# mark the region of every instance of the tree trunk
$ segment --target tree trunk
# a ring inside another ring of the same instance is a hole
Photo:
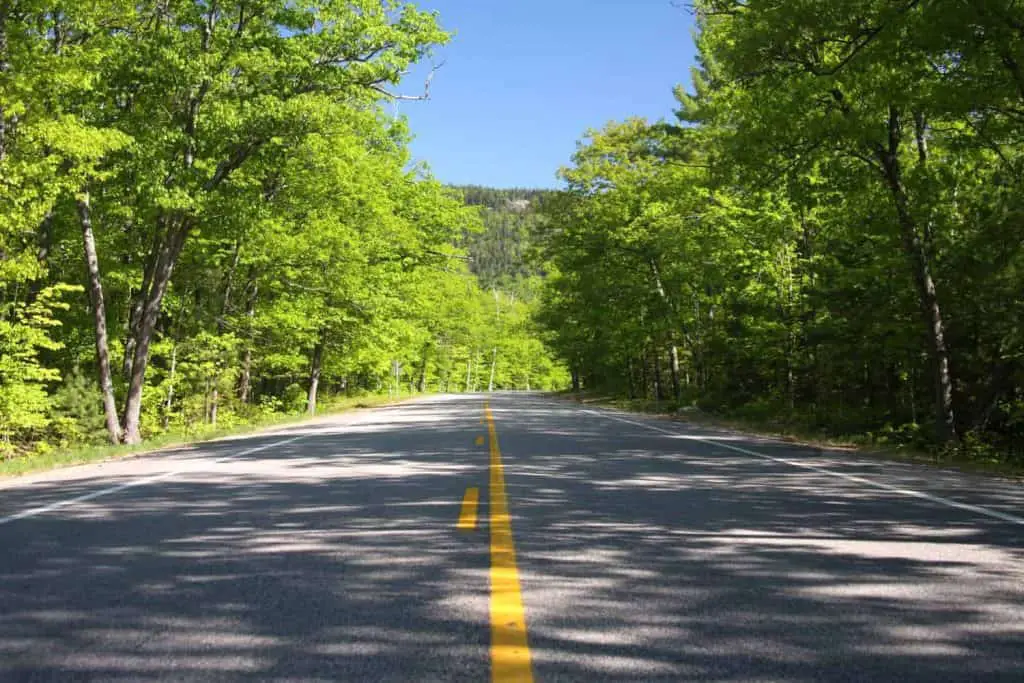
[[[806,391],[816,410],[822,402],[824,395],[822,384],[823,374],[820,367],[820,341],[816,338],[809,344],[810,331],[816,318],[816,312],[812,303],[814,298],[805,298],[806,303],[800,316],[800,330],[799,335],[800,343],[807,351],[805,376],[809,374],[809,381],[805,379]],[[808,266],[802,270],[801,284],[812,292],[816,284],[814,269],[810,266],[815,256],[815,234],[807,218],[805,209],[801,208],[801,258]]]
[[[212,427],[216,427],[218,418],[218,412],[219,394],[216,382],[217,382],[217,376],[215,375],[211,381],[212,386],[209,398],[209,422]]]
[[[251,381],[252,350],[251,346],[247,346],[243,354],[242,371],[240,382],[240,402],[248,404],[251,400]]]
[[[235,272],[239,263],[241,251],[241,241],[236,241],[231,267],[226,275],[220,315],[217,320],[216,327],[218,337],[223,336],[227,316],[229,312]],[[210,424],[215,427],[217,422],[219,403],[219,389],[221,358],[215,362],[215,373],[212,379],[212,388],[210,400]]]
[[[581,390],[581,385],[580,374],[577,368],[573,368],[571,371],[572,389],[574,393],[579,394]]]
[[[145,302],[140,292],[139,296],[134,298],[131,304],[131,308],[129,314],[127,335],[125,339],[121,369],[123,378],[127,380],[131,376],[138,329],[138,325],[137,321],[141,318],[141,312]]]
[[[424,393],[426,386],[426,371],[428,363],[429,351],[429,344],[424,346],[422,354],[422,358],[419,370],[419,374],[417,382],[417,391],[420,393]]]
[[[312,353],[308,396],[307,401],[307,413],[311,416],[315,416],[317,405],[317,397],[322,368],[322,364],[325,342],[326,332],[321,332],[320,338],[315,345]]]
[[[680,377],[680,366],[678,348],[674,342],[669,345],[671,378],[672,383],[673,395],[674,400],[678,402],[681,396]]]
[[[164,429],[168,428],[171,408],[173,404],[175,383],[176,379],[176,369],[177,343],[172,344],[171,355],[171,362],[169,372],[168,387],[164,410],[163,425]]]
[[[884,177],[894,201],[902,237],[904,251],[910,262],[917,291],[933,368],[936,399],[936,430],[938,439],[943,443],[957,440],[953,399],[953,385],[949,354],[945,340],[945,330],[935,284],[931,272],[930,258],[909,206],[909,200],[902,178],[902,170],[899,154],[901,138],[900,113],[898,107],[891,105],[889,115],[889,135],[888,148],[880,147],[877,151]]]
[[[150,291],[154,269],[161,251],[163,222],[158,222],[157,228],[154,232],[154,238],[148,255],[143,264],[143,279],[140,289],[130,301],[127,332],[124,347],[124,353],[122,361],[122,375],[126,380],[131,376],[136,344],[148,294]],[[126,230],[130,230],[130,225]]]
[[[642,349],[640,357],[640,361],[641,365],[640,370],[640,386],[641,384],[640,398],[646,400],[650,394],[650,385],[648,359],[646,349]]]
[[[135,345],[124,412],[124,443],[135,444],[141,442],[140,423],[143,391],[151,341],[161,309],[162,301],[168,287],[173,270],[191,226],[189,220],[169,221],[168,230],[162,242],[158,256],[154,263],[152,279],[145,300],[135,340]]]
[[[111,375],[105,305],[91,216],[90,198],[87,192],[83,192],[77,199],[77,207],[83,238],[84,252],[88,275],[88,287],[94,322],[98,372],[98,377],[103,404],[106,426],[109,440],[115,444],[120,443],[121,433]]]
[[[797,367],[799,316],[797,312],[797,282],[799,277],[800,265],[798,256],[787,254],[786,259],[787,267],[786,299],[782,316],[785,323],[786,334],[785,373],[785,388],[788,411],[792,414],[795,410],[796,398],[796,371]],[[799,246],[793,251],[798,252]]]
[[[662,382],[662,372],[660,354],[658,351],[658,345],[654,344],[652,348],[654,372],[654,381],[655,397],[656,401],[661,402],[664,398]]]
[[[247,288],[248,292],[246,316],[248,327],[248,338],[243,358],[242,373],[240,384],[240,400],[244,403],[248,403],[251,399],[251,379],[252,349],[254,342],[254,335],[253,324],[258,293],[258,286],[254,271],[250,269],[249,281]]]
[[[656,288],[657,293],[671,315],[670,324],[674,326],[678,321],[677,309],[674,300],[668,296],[662,281],[657,261],[651,257],[648,262]],[[669,349],[671,378],[674,398],[677,402],[681,395],[679,376],[680,372],[680,367],[678,349],[674,333],[670,332],[669,339]],[[684,331],[684,338],[687,336]]]
[[[488,389],[488,393],[493,392],[494,388],[494,381],[496,365],[497,352],[498,352],[497,348],[493,349],[492,363]]]
[[[54,212],[52,208],[46,213],[40,225],[38,236],[37,253],[37,260],[41,265],[46,266],[48,262],[53,240],[53,232]]]
[[[52,206],[46,213],[37,232],[37,261],[45,273],[48,269],[48,263],[53,240],[53,232],[54,212]],[[44,277],[32,280],[29,284],[28,300],[33,301],[37,298],[45,283]]]

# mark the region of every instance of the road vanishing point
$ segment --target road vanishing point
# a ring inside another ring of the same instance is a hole
[[[1024,681],[1024,488],[1011,481],[888,462],[578,405],[534,394],[435,396],[386,408],[343,414],[251,436],[0,481],[0,681],[901,681]]]

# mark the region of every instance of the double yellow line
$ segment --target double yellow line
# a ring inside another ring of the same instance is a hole
[[[489,511],[491,568],[490,572],[491,594],[490,605],[492,682],[497,683],[532,682],[533,678],[523,602],[516,561],[513,536],[506,492],[503,464],[493,417],[489,404],[484,404],[490,444]]]
[[[490,544],[490,577],[491,667],[493,683],[532,683],[533,679],[530,652],[527,639],[527,630],[506,491],[503,465],[494,420],[488,403],[484,409],[490,444],[489,509]],[[479,488],[468,488],[464,497],[457,528],[461,530],[473,530],[476,526]],[[477,439],[477,445],[482,445],[482,437]]]

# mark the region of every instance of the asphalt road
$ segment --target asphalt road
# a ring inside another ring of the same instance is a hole
[[[493,424],[486,421],[483,396],[447,396],[336,417],[245,438],[0,482],[0,681],[487,681],[527,680],[522,665],[541,681],[1024,681],[1024,487],[1000,480],[879,462],[522,395],[490,396]],[[517,608],[525,618],[527,651],[517,647]],[[479,488],[479,507],[462,503],[468,488]]]

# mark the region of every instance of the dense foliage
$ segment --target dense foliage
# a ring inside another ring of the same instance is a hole
[[[747,416],[785,416],[809,426],[957,447],[991,456],[1024,458],[1024,165],[1024,6],[1004,0],[848,0],[696,0],[700,60],[692,92],[676,91],[680,106],[675,124],[628,120],[588,134],[564,175],[569,189],[548,203],[544,247],[551,271],[542,314],[578,384],[640,396],[655,396]]]
[[[553,387],[566,380],[532,331],[529,308],[494,282],[481,283],[468,268],[464,241],[482,230],[480,216],[459,195],[410,165],[404,122],[386,117],[383,108],[409,67],[447,39],[435,16],[396,0],[142,0],[3,0],[0,4],[0,455],[100,439],[133,443],[164,430],[237,423],[276,412],[315,411],[321,392]]]
[[[496,386],[522,389],[551,389],[568,387],[569,375],[563,364],[555,362],[547,346],[541,342],[541,331],[536,322],[543,273],[537,266],[533,241],[541,222],[540,210],[550,191],[533,189],[499,189],[476,186],[461,186],[455,188],[463,197],[466,205],[477,210],[483,229],[465,233],[463,244],[467,253],[469,269],[477,278],[482,288],[490,292],[496,323],[503,330],[496,338],[502,341],[491,350],[495,358],[508,361],[497,365]]]
[[[532,239],[539,225],[541,208],[550,191],[533,189],[498,189],[476,186],[462,186],[457,188],[463,195],[467,205],[478,207],[484,228],[481,232],[466,234],[466,245],[470,259],[470,267],[485,287],[495,287],[515,291],[519,284],[541,275],[532,256]]]

